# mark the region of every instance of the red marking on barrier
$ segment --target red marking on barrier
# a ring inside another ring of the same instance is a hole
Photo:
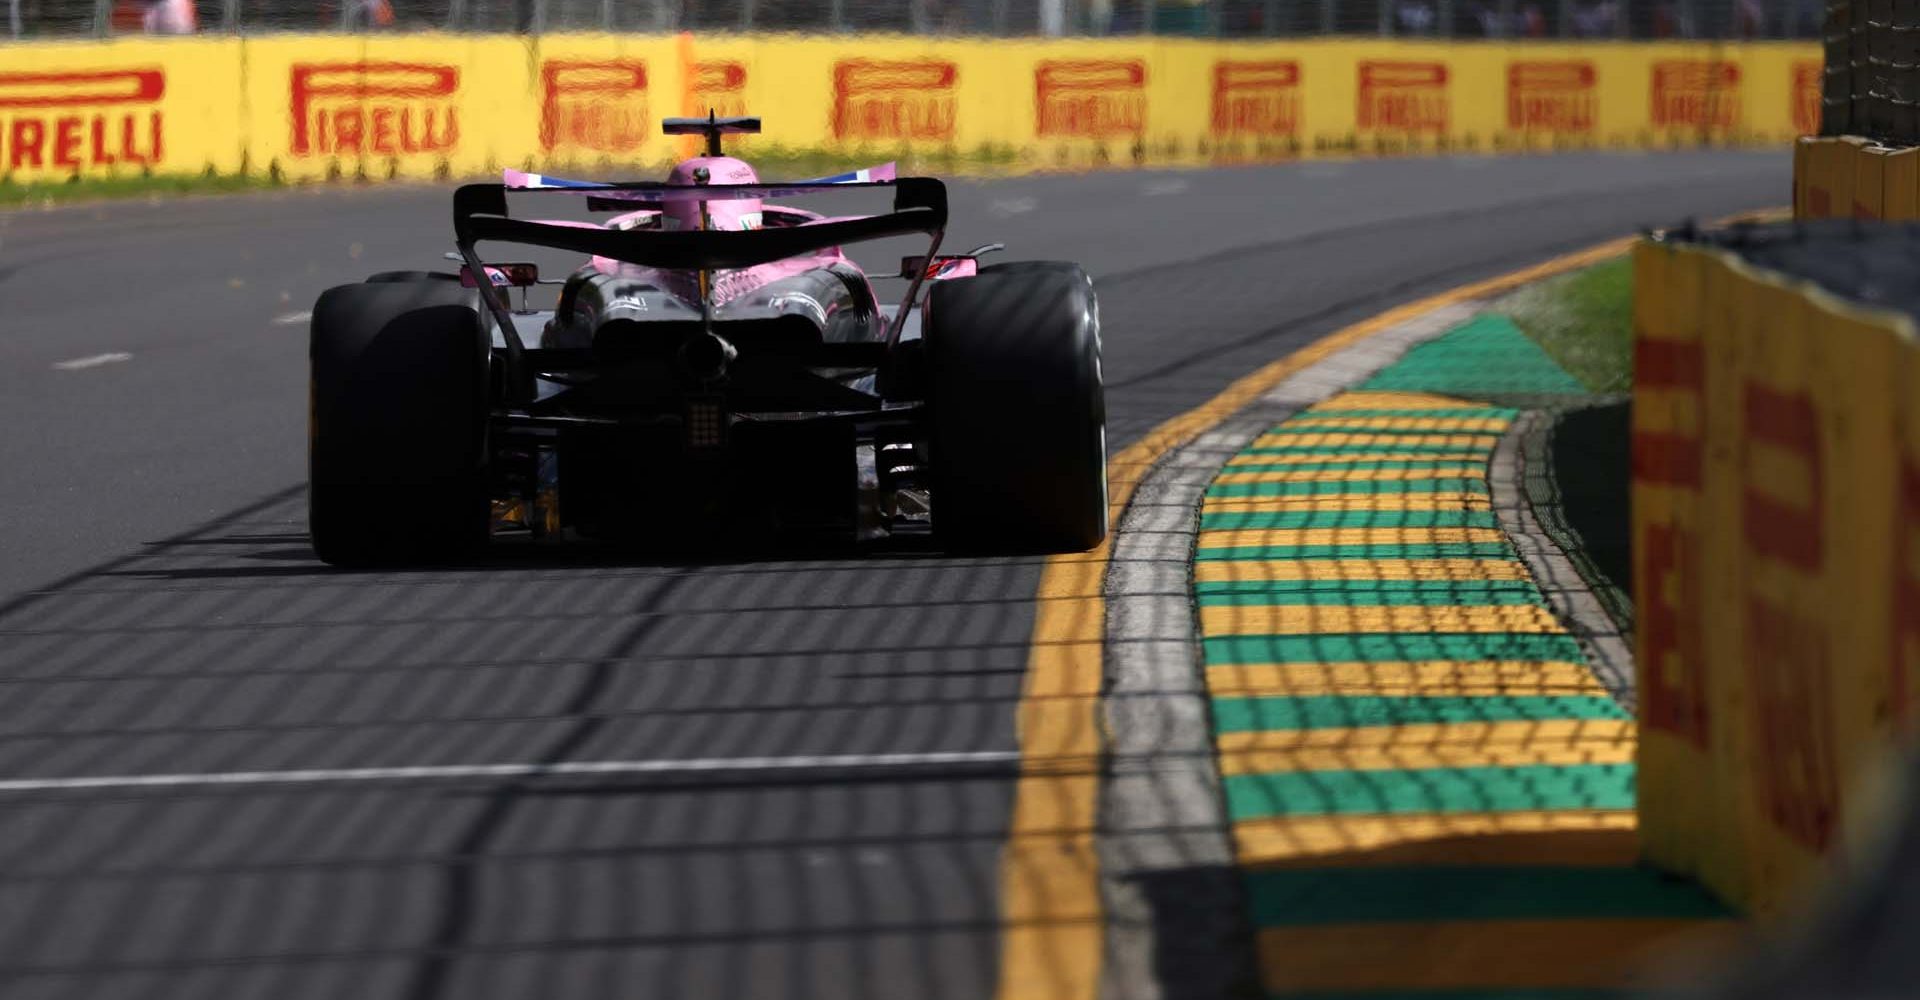
[[[0,72],[0,108],[43,108],[56,107],[133,105],[157,103],[165,94],[164,69],[137,69],[44,73]]]
[[[1257,135],[1291,135],[1299,130],[1299,102],[1300,66],[1294,60],[1252,62],[1220,61],[1214,65],[1210,126],[1215,136]]]
[[[746,100],[747,68],[742,62],[728,60],[701,60],[695,63],[693,89],[696,106],[688,111],[693,114],[704,114],[710,110],[721,117],[749,115]],[[737,144],[746,137],[736,136],[729,141]]]
[[[833,69],[832,135],[837,139],[899,140],[904,139],[950,140],[954,137],[957,118],[957,65],[943,60],[882,60],[852,59],[838,61]]]
[[[1801,509],[1782,502],[1753,488],[1749,467],[1743,497],[1743,533],[1750,552],[1777,559],[1802,572],[1819,572],[1823,559],[1823,505],[1818,413],[1811,397],[1803,393],[1789,393],[1748,382],[1743,401],[1747,440],[1751,443],[1766,444],[1791,453],[1806,463],[1810,494],[1810,505]]]
[[[1571,132],[1591,132],[1595,126],[1597,73],[1592,63],[1584,60],[1559,60],[1555,61],[1522,61],[1510,63],[1508,69],[1508,124],[1511,129]]]
[[[1878,212],[1871,206],[1856,200],[1853,204],[1853,218],[1861,220],[1874,220],[1879,218]]]
[[[603,61],[549,61],[542,64],[542,110],[539,132],[540,148],[549,153],[562,146],[607,153],[630,153],[641,149],[651,131],[648,100],[648,78],[645,62],[638,60],[611,60]]]
[[[1823,624],[1778,604],[1750,598],[1746,610],[1746,651],[1754,742],[1753,773],[1760,810],[1773,825],[1810,851],[1823,851],[1830,842],[1838,814],[1838,778],[1832,735],[1831,673]]]
[[[1664,340],[1642,337],[1635,343],[1635,384],[1645,387],[1664,387],[1685,388],[1700,391],[1704,389],[1704,350],[1698,342]]]
[[[1449,122],[1448,68],[1442,63],[1385,61],[1367,61],[1359,63],[1358,126],[1363,129],[1445,132]]]
[[[450,65],[366,61],[345,63],[293,64],[290,81],[292,132],[290,150],[293,156],[431,153],[448,153],[457,147],[459,135],[456,99],[459,88],[459,68]]]
[[[112,166],[121,163],[152,166],[164,159],[164,117],[158,106],[166,91],[164,70],[152,68],[69,72],[0,72],[0,153],[0,162],[9,171],[25,168],[53,168],[76,172],[84,168]]]
[[[1912,724],[1916,717],[1912,683],[1916,671],[1920,671],[1920,578],[1915,575],[1914,558],[1920,551],[1920,468],[1904,460],[1899,469],[1893,527],[1889,535],[1893,548],[1893,575],[1891,619],[1892,645],[1890,664],[1892,671],[1892,715],[1903,726]]]
[[[1696,435],[1669,431],[1634,431],[1632,435],[1632,477],[1638,482],[1698,489],[1703,480],[1701,447]],[[1699,343],[1638,337],[1635,344],[1635,384],[1644,389],[1669,389],[1688,390],[1697,403],[1704,391],[1704,353]]]
[[[1123,135],[1139,137],[1144,135],[1147,111],[1146,66],[1141,60],[1049,60],[1040,62],[1035,71],[1036,131],[1042,137],[1104,138]]]
[[[1673,486],[1698,489],[1702,482],[1701,448],[1698,441],[1692,437],[1672,433],[1637,431],[1632,434],[1632,475],[1635,481],[1653,485]]]
[[[1740,114],[1741,73],[1737,63],[1706,60],[1665,60],[1653,65],[1651,94],[1653,125],[1663,127],[1730,128],[1737,124]]]
[[[1639,616],[1645,644],[1647,687],[1642,693],[1644,725],[1670,733],[1703,750],[1707,748],[1711,714],[1705,661],[1698,623],[1701,612],[1698,547],[1693,536],[1676,525],[1648,525],[1636,541],[1645,553],[1642,579],[1635,591],[1643,605]]]
[[[1791,67],[1791,80],[1790,99],[1792,120],[1795,130],[1801,135],[1814,135],[1820,132],[1823,102],[1824,65],[1817,61],[1796,61]]]

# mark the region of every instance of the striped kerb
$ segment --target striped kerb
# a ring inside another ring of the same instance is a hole
[[[1246,882],[1267,994],[1278,999],[1615,997],[1640,953],[1685,931],[1724,924],[1725,911],[1696,889],[1634,868],[1634,722],[1594,677],[1580,646],[1556,618],[1492,512],[1488,474],[1493,451],[1518,411],[1435,394],[1476,379],[1513,392],[1575,391],[1579,387],[1506,321],[1480,318],[1415,351],[1362,387],[1302,412],[1265,432],[1224,466],[1205,494],[1192,582],[1227,805]]]

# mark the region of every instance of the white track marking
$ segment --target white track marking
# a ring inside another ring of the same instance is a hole
[[[453,779],[685,774],[820,769],[880,769],[917,766],[1016,763],[1022,759],[1018,751],[977,751],[850,755],[777,757],[705,758],[674,760],[623,760],[564,762],[548,764],[492,764],[131,775],[88,776],[60,778],[0,780],[0,794],[21,792],[344,783],[372,781],[420,781]]]
[[[1172,178],[1154,181],[1144,186],[1141,192],[1142,196],[1162,196],[1182,193],[1188,190],[1190,184],[1186,179]]]
[[[1037,199],[1029,197],[994,200],[990,206],[990,211],[999,215],[1013,215],[1026,213],[1034,210],[1038,205]]]
[[[309,321],[312,315],[311,311],[299,311],[281,315],[273,319],[272,323],[276,325],[292,325],[305,323]]]
[[[51,367],[56,370],[67,371],[81,370],[130,360],[134,355],[126,352],[112,352],[55,362]]]

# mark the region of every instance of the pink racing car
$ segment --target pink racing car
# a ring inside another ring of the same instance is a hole
[[[763,184],[748,163],[721,154],[722,135],[759,131],[758,118],[667,119],[667,134],[704,134],[707,154],[676,165],[664,183],[586,183],[509,171],[504,184],[466,184],[453,195],[458,273],[390,272],[324,292],[312,312],[309,522],[315,553],[337,566],[454,558],[498,534],[589,536],[668,544],[762,532],[827,531],[849,537],[928,534],[949,550],[1079,551],[1100,543],[1108,524],[1098,308],[1091,282],[1079,265],[1058,262],[978,263],[995,244],[961,255],[939,255],[948,202],[940,180],[895,176],[891,166],[805,182]],[[841,248],[856,242],[917,234],[930,240],[925,253],[904,259],[899,301],[883,305],[871,279]],[[877,189],[893,196],[889,213],[831,217],[773,200]],[[479,247],[500,242],[586,256],[561,280],[542,280],[535,264],[483,259]],[[573,200],[576,214],[613,214],[604,222],[515,218],[508,197]],[[528,305],[534,290],[553,295],[550,309]]]

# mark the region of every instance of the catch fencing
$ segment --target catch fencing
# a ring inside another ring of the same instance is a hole
[[[170,30],[245,33],[288,31],[652,32],[703,31],[1042,36],[1171,35],[1209,37],[1292,37],[1345,34],[1389,37],[1707,39],[1818,38],[1822,27],[1819,0],[308,0],[8,0],[14,37],[105,36],[146,31],[143,15],[150,4],[178,2],[185,10]]]

